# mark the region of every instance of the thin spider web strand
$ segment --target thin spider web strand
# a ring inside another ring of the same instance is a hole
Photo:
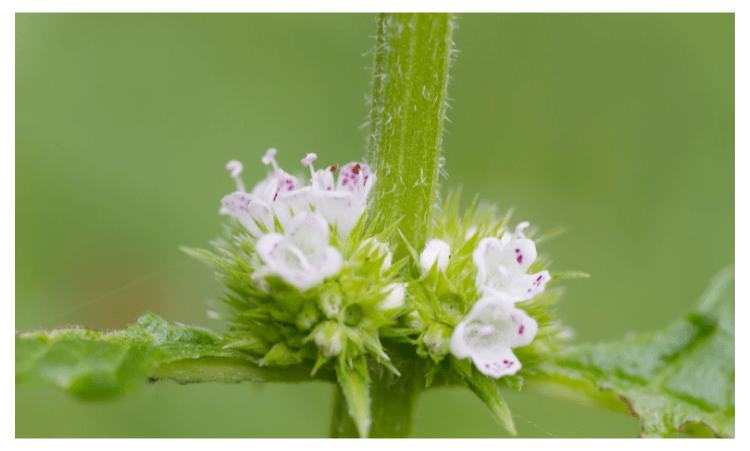
[[[75,311],[88,306],[94,303],[107,299],[113,295],[132,287],[145,281],[163,274],[172,269],[191,260],[185,258],[171,264],[155,272],[129,283],[125,285],[79,305],[41,321],[41,324],[49,324],[49,322]]]

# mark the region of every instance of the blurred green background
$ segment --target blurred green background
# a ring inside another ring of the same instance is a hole
[[[358,160],[364,155],[366,107],[375,30],[375,15],[323,14],[164,15],[20,14],[16,16],[16,287],[15,322],[17,331],[75,323],[98,329],[123,328],[148,309],[172,321],[221,329],[221,325],[206,317],[206,299],[218,297],[221,289],[208,270],[177,250],[180,245],[204,247],[220,233],[219,200],[235,186],[223,166],[230,158],[244,161],[246,184],[266,174],[259,158],[268,147],[278,147],[280,164],[296,171],[306,152],[317,152],[322,165]],[[465,206],[476,191],[502,208],[516,207],[515,221],[528,220],[543,227],[568,226],[570,231],[540,247],[554,259],[553,269],[589,271],[592,279],[568,281],[559,313],[583,341],[614,340],[629,332],[656,329],[689,310],[716,271],[734,262],[734,14],[574,15],[463,14],[453,38],[460,52],[452,69],[451,106],[444,145],[448,177],[442,188],[463,186]],[[135,397],[106,404],[84,404],[52,389],[16,389],[16,437],[321,437],[327,434],[333,391],[329,385],[242,385],[162,383],[148,387]],[[635,418],[524,393],[507,393],[521,437],[635,437],[640,427]],[[415,434],[420,437],[506,437],[469,390],[437,389],[420,400]]]

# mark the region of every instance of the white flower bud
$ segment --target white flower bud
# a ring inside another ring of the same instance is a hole
[[[420,265],[423,272],[430,272],[429,271],[437,259],[437,266],[439,271],[445,271],[448,265],[450,256],[450,246],[446,242],[439,239],[432,239],[426,243],[425,248],[420,255]]]
[[[384,293],[388,293],[385,299],[378,304],[378,307],[383,310],[399,309],[404,306],[405,292],[405,284],[401,283],[394,283],[386,286],[383,290]]]
[[[343,351],[343,344],[341,327],[336,322],[328,321],[318,326],[313,337],[313,339],[325,356],[329,357],[337,355]]]

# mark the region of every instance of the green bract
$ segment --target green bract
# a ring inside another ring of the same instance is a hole
[[[221,316],[231,327],[221,342],[223,348],[239,352],[258,365],[268,367],[295,367],[314,376],[320,369],[335,372],[360,435],[368,435],[370,373],[381,367],[394,375],[413,379],[415,374],[404,374],[394,362],[404,362],[404,354],[423,361],[415,366],[425,389],[437,379],[446,383],[462,381],[476,392],[510,431],[514,431],[511,418],[498,407],[504,404],[495,381],[472,368],[470,361],[450,357],[450,343],[454,330],[481,296],[476,285],[477,269],[472,256],[481,238],[500,237],[507,233],[510,214],[499,217],[493,207],[472,205],[464,215],[459,215],[459,194],[451,194],[442,208],[431,238],[442,240],[455,250],[440,270],[437,258],[429,270],[423,271],[419,265],[419,252],[401,235],[399,239],[410,254],[394,263],[387,239],[398,234],[398,222],[378,234],[373,233],[374,216],[363,215],[344,241],[332,225],[329,243],[316,243],[321,247],[332,245],[342,256],[341,271],[308,288],[297,288],[293,279],[266,271],[264,259],[256,250],[257,242],[272,232],[281,237],[285,232],[277,219],[274,231],[268,231],[259,223],[260,233],[253,234],[235,220],[225,227],[225,237],[215,242],[215,252],[196,249],[187,251],[214,267],[226,290],[222,300],[227,307]],[[521,372],[504,378],[511,387],[520,390],[524,373],[534,373],[534,365],[547,359],[569,333],[554,318],[553,306],[561,293],[552,290],[517,305],[537,322],[542,339],[534,340],[531,345],[518,348],[517,354],[523,366]],[[544,270],[549,259],[536,259],[532,267],[534,271]]]
[[[297,382],[315,380],[337,383],[330,434],[335,437],[409,437],[418,398],[427,388],[458,384],[469,388],[511,434],[516,434],[511,412],[501,393],[505,388],[535,390],[555,396],[577,397],[614,410],[629,411],[643,420],[643,436],[666,436],[677,431],[718,436],[734,436],[734,269],[727,269],[716,278],[693,314],[664,330],[613,343],[574,346],[568,341],[572,334],[554,315],[562,290],[546,284],[567,277],[588,277],[581,272],[549,273],[550,258],[537,255],[537,245],[560,230],[537,236],[524,222],[514,226],[492,206],[474,203],[461,215],[456,192],[438,209],[438,180],[442,167],[441,146],[455,23],[453,14],[380,14],[378,21],[367,153],[373,167],[355,162],[314,170],[316,154],[308,154],[301,162],[311,170],[309,184],[279,168],[272,148],[261,158],[272,170],[248,192],[241,178],[242,164],[234,160],[227,164],[238,190],[223,197],[220,213],[232,216],[214,250],[185,250],[213,267],[225,289],[222,299],[225,309],[212,315],[225,321],[230,330],[222,336],[199,328],[170,324],[149,313],[125,330],[105,333],[78,328],[22,333],[16,336],[16,383],[51,383],[82,399],[105,400],[131,393],[147,381],[171,379],[181,383],[205,381]]]
[[[215,242],[217,253],[194,249],[189,252],[214,266],[227,289],[223,301],[229,308],[223,316],[231,328],[223,341],[225,347],[241,351],[261,365],[280,366],[300,364],[309,366],[312,374],[334,357],[343,362],[350,362],[366,354],[396,372],[382,346],[380,336],[405,336],[408,320],[408,309],[403,307],[389,308],[380,305],[393,289],[393,284],[404,282],[401,272],[406,260],[390,264],[390,252],[383,251],[381,241],[385,233],[373,236],[370,229],[365,229],[363,217],[342,244],[337,234],[331,234],[331,242],[343,255],[343,264],[339,273],[306,290],[301,290],[277,275],[262,274],[263,264],[255,251],[256,238],[237,223],[226,227],[226,238]],[[277,232],[282,233],[281,225],[277,223]]]

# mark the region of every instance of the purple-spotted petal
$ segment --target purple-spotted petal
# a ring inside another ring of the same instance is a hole
[[[274,264],[276,260],[274,253],[279,247],[279,245],[284,239],[283,235],[276,233],[270,233],[264,235],[257,240],[255,247],[256,252],[262,261],[270,265]]]
[[[494,378],[498,378],[509,375],[514,375],[522,366],[520,362],[510,348],[505,348],[497,350],[480,353],[476,353],[471,356],[475,365],[480,372],[486,375]]]
[[[480,292],[502,293],[513,302],[517,302],[529,299],[544,291],[545,285],[550,279],[549,273],[545,271],[532,275],[525,274],[537,257],[535,245],[533,241],[524,237],[523,230],[529,223],[520,223],[514,233],[505,232],[501,240],[493,237],[481,239],[473,253],[473,260],[477,268],[476,285]]]
[[[511,348],[528,345],[533,341],[538,329],[537,322],[521,309],[515,308],[511,302],[501,294],[484,297],[475,303],[468,315],[456,327],[451,337],[450,348],[452,354],[459,359],[471,357],[476,366],[482,373],[497,378],[507,375],[514,374],[521,368],[521,364],[511,350]]]
[[[338,177],[336,190],[340,191],[349,192],[360,198],[366,198],[376,179],[375,175],[367,164],[353,162],[346,165],[341,168]]]
[[[311,182],[313,189],[323,191],[331,191],[335,189],[335,185],[333,173],[329,170],[319,170],[314,173]]]
[[[222,200],[222,207],[219,213],[228,214],[240,221],[251,234],[258,236],[262,233],[255,220],[265,225],[268,229],[273,229],[273,215],[272,210],[269,205],[250,194],[241,192],[236,192],[225,196]]]
[[[538,322],[519,309],[515,309],[522,313],[517,313],[512,314],[512,319],[514,330],[513,338],[510,343],[511,348],[526,346],[532,343],[538,331]]]
[[[311,212],[311,204],[314,202],[311,187],[305,187],[290,192],[284,193],[276,197],[276,199],[272,204],[274,212],[282,226],[286,228],[291,220],[293,215],[295,216]]]
[[[521,275],[515,279],[513,284],[510,288],[508,293],[510,298],[515,302],[530,299],[544,291],[547,282],[551,281],[551,276],[547,270],[537,273],[529,275],[525,274]]]

